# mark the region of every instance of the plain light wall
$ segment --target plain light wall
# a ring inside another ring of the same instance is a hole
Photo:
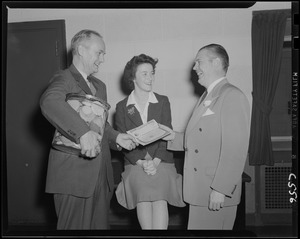
[[[8,9],[8,23],[17,22],[52,20],[64,19],[66,26],[66,43],[69,50],[71,38],[81,29],[93,29],[103,35],[106,45],[107,54],[105,56],[105,60],[96,76],[106,83],[108,96],[108,101],[111,107],[109,120],[111,124],[116,104],[126,96],[121,90],[120,79],[125,65],[133,56],[143,53],[159,59],[156,70],[156,79],[154,91],[168,96],[171,104],[173,128],[178,131],[183,131],[193,108],[198,98],[194,93],[194,86],[191,81],[191,72],[197,51],[206,44],[215,43],[223,45],[229,54],[230,64],[227,77],[230,82],[240,88],[246,94],[251,107],[252,103],[252,58],[251,35],[252,12],[260,10],[291,9],[291,2],[256,2],[252,7],[236,9],[154,9],[25,9]],[[252,181],[246,185],[246,213],[255,213],[255,187],[254,168],[247,163],[244,171],[251,176]]]

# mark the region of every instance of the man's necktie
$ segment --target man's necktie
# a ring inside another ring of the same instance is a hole
[[[97,94],[96,93],[96,90],[92,82],[90,77],[89,76],[87,77],[89,88],[90,88],[93,95]]]
[[[204,91],[206,92],[204,92],[198,105],[198,108],[204,100],[207,95],[207,90]]]

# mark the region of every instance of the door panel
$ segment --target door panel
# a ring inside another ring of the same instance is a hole
[[[65,24],[64,20],[57,20],[53,21],[28,22],[24,23],[12,23],[8,24],[7,45],[7,66],[6,89],[6,122],[6,154],[7,176],[7,198],[8,224],[31,223],[44,223],[55,219],[55,212],[51,195],[46,194],[44,191],[49,150],[54,129],[41,113],[39,105],[39,99],[41,95],[55,71],[66,67]]]

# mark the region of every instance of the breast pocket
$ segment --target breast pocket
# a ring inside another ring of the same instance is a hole
[[[215,114],[215,112],[209,108],[207,108],[205,112],[204,112],[202,116],[205,117],[206,116],[210,116]]]

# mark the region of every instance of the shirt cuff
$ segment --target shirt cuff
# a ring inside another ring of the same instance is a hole
[[[122,150],[122,147],[118,144],[116,142],[117,150],[120,151]]]

